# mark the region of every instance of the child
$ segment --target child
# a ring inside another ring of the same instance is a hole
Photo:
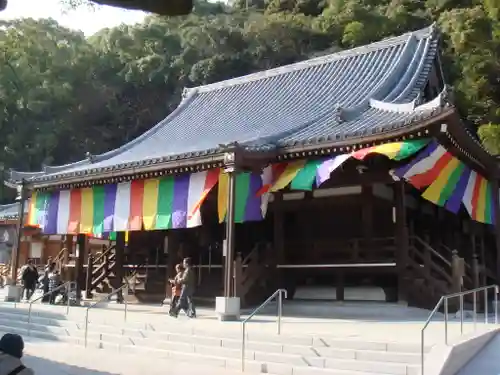
[[[181,264],[177,264],[175,267],[176,272],[176,276],[172,279],[169,280],[171,285],[172,285],[172,294],[170,306],[169,315],[173,314],[172,313],[172,310],[177,304],[179,300],[182,288],[182,286],[179,281],[179,280],[182,276],[184,270]]]

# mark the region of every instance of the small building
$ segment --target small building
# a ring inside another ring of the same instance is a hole
[[[75,248],[76,236],[71,236],[54,234],[50,235],[42,233],[41,227],[26,225],[29,204],[25,205],[25,214],[19,251],[19,266],[25,265],[29,259],[40,268],[44,265],[51,259],[57,262],[62,262],[64,253],[63,249],[67,246]],[[17,202],[12,204],[0,205],[0,272],[2,276],[8,276],[10,271],[10,267],[12,255],[12,249],[17,240],[17,228],[19,224],[19,214],[20,204]],[[89,238],[89,246],[95,254],[99,253],[102,249],[103,245],[109,246],[110,241],[96,238]],[[70,259],[66,259],[66,264],[69,268],[72,266]],[[74,245],[67,245],[72,241]]]
[[[116,286],[145,269],[144,294],[158,298],[165,293],[176,262],[189,255],[197,266],[199,297],[238,296],[248,305],[262,300],[279,287],[286,287],[291,297],[301,298],[313,287],[318,297],[338,300],[370,298],[406,302],[414,306],[430,307],[444,294],[497,281],[500,274],[500,242],[498,221],[499,169],[496,159],[486,152],[475,135],[462,122],[452,102],[441,70],[439,29],[433,26],[372,44],[233,79],[185,90],[179,108],[140,137],[114,150],[62,166],[47,166],[40,172],[11,171],[10,183],[19,185],[31,195],[28,223],[47,235],[77,235],[80,249],[86,248],[86,237],[117,235],[109,250],[113,257],[104,273],[84,277],[85,251],[78,252],[76,277],[89,292],[109,276]],[[125,264],[134,264],[134,271],[126,275]],[[130,235],[125,247],[125,233]]]

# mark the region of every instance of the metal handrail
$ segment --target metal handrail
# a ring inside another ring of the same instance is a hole
[[[245,351],[246,329],[246,323],[252,319],[260,310],[278,296],[278,310],[277,331],[278,335],[281,334],[281,319],[282,315],[283,293],[286,300],[287,298],[287,289],[278,289],[249,315],[249,316],[242,321],[242,336],[241,359],[241,369],[244,373],[245,365]]]
[[[494,289],[494,323],[498,325],[498,310],[497,306],[499,289],[498,285],[490,285],[470,290],[446,295],[441,297],[436,305],[430,314],[421,330],[421,375],[424,375],[425,339],[425,331],[432,319],[444,302],[444,313],[445,345],[448,345],[448,300],[454,298],[459,297],[460,301],[460,306],[459,310],[460,314],[460,331],[462,336],[463,333],[464,296],[472,294],[473,296],[473,320],[474,328],[476,328],[477,320],[477,293],[484,291],[484,304],[485,324],[489,324],[488,313],[488,290]]]
[[[130,290],[130,285],[127,280],[122,286],[106,295],[87,307],[86,309],[85,320],[84,346],[87,347],[88,328],[88,324],[89,320],[88,321],[89,310],[93,308],[102,302],[107,300],[111,297],[126,289],[127,291]],[[126,323],[127,317],[127,306],[128,308],[127,299],[125,298],[123,299],[124,303],[124,319]]]
[[[71,285],[75,284],[75,282],[69,281],[46,293],[29,302],[28,323],[28,336],[30,336],[31,326],[31,317],[32,307],[33,303],[34,303],[53,293],[63,289],[66,288],[67,300],[66,316],[67,315],[69,314],[70,305],[70,301],[69,294],[71,290]]]

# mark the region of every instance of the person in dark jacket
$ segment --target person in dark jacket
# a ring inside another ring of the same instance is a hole
[[[51,304],[55,304],[55,302],[56,298],[60,291],[56,290],[61,284],[61,278],[54,262],[52,267],[51,265],[51,271],[48,275],[48,279],[49,293],[50,293],[49,298],[49,303]]]
[[[49,285],[49,277],[51,273],[55,270],[55,262],[45,266],[43,277],[42,275],[41,281],[43,288],[43,295],[42,302],[47,303],[45,302],[50,302]],[[50,256],[49,259],[51,259]]]
[[[22,296],[25,295],[27,300],[29,300],[33,294],[35,290],[38,279],[38,272],[36,268],[32,263],[31,258],[27,263],[22,272],[21,277],[23,289],[22,292]]]
[[[194,270],[192,269],[192,265],[191,258],[185,258],[183,261],[184,272],[183,272],[182,276],[175,281],[182,287],[180,296],[179,300],[177,304],[170,313],[170,316],[177,317],[180,311],[183,310],[188,317],[192,318],[196,318],[196,312],[195,307],[193,301],[193,297],[195,289],[196,283]]]
[[[34,375],[33,370],[27,368],[22,364],[21,359],[23,355],[24,347],[24,341],[20,335],[7,333],[0,340],[0,375]]]

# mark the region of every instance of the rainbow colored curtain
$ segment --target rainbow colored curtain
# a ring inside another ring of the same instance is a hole
[[[29,205],[28,224],[40,227],[44,233],[49,234],[82,233],[100,236],[104,233],[124,231],[183,228],[195,227],[201,225],[201,217],[199,208],[212,188],[217,184],[220,171],[216,169],[197,173],[135,181],[86,188],[47,192],[33,192]]]
[[[189,228],[201,225],[200,208],[211,190],[218,184],[218,211],[219,221],[223,222],[226,217],[228,190],[228,177],[220,168],[191,174],[185,174],[76,189],[48,192],[34,192],[29,204],[28,225],[40,227],[45,234],[83,233],[103,238],[119,231],[129,231]],[[381,154],[395,160],[401,160],[414,154],[427,144],[429,140],[414,140],[385,144],[355,151],[350,153],[327,158],[308,160],[298,160],[274,164],[267,167],[260,173],[240,172],[236,177],[235,223],[261,220],[265,217],[270,194],[290,186],[291,190],[312,190],[313,186],[319,186],[330,178],[330,174],[350,158],[361,160],[371,154]]]
[[[462,203],[473,220],[484,223],[491,224],[495,222],[493,203],[493,191],[492,184],[484,177],[469,168],[438,143],[434,141],[413,160],[408,164],[396,170],[394,174],[400,178],[404,179],[418,189],[426,188],[422,194],[422,197],[454,213],[458,212]]]

